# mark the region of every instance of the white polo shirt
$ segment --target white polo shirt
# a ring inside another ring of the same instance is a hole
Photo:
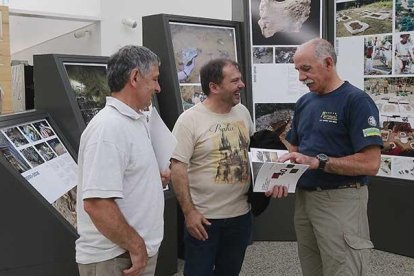
[[[153,256],[157,253],[163,237],[163,221],[164,199],[160,174],[150,137],[145,115],[137,112],[122,102],[112,97],[107,97],[105,107],[90,122],[81,137],[78,160],[77,226],[80,237],[76,242],[76,262],[85,264],[103,261],[113,258],[123,253],[125,249],[121,248],[102,235],[96,228],[89,216],[84,210],[83,199],[90,198],[115,198],[116,202],[127,221],[139,234],[144,239],[149,257]]]

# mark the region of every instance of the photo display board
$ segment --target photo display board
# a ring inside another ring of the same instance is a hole
[[[200,68],[210,60],[218,58],[226,58],[239,62],[241,71],[245,68],[241,54],[241,22],[163,14],[158,14],[143,17],[143,45],[154,51],[161,58],[160,79],[161,93],[157,94],[158,103],[160,114],[169,129],[172,129],[179,115],[184,111],[198,103],[203,101],[206,97],[202,91],[199,74]],[[246,94],[242,93],[242,103],[246,104]]]
[[[228,58],[238,62],[237,54],[235,29],[231,27],[217,26],[198,24],[194,24],[174,22],[169,22],[171,36],[175,60],[176,69],[180,88],[181,100],[184,111],[198,103],[203,101],[206,97],[201,88],[199,71],[203,65],[212,59],[219,58]]]
[[[414,32],[414,21],[412,12],[414,1],[388,0],[367,0],[365,1],[336,1],[336,46],[338,57],[338,70],[342,78],[348,80],[353,84],[363,90],[373,99],[379,109],[381,134],[384,145],[382,152],[381,164],[378,176],[414,180],[414,68],[413,64]]]
[[[65,62],[64,64],[68,77],[71,86],[75,95],[78,106],[86,125],[90,122],[90,120],[105,106],[106,100],[106,96],[110,95],[106,74],[107,64],[75,63],[71,63]]]
[[[106,98],[110,93],[106,79],[107,57],[97,56],[63,55],[61,54],[46,54],[42,55],[34,55],[34,64],[35,108],[39,110],[44,110],[48,112],[64,135],[73,149],[77,151],[79,147],[80,137],[83,131],[94,115],[105,106]]]
[[[311,39],[322,36],[322,0],[277,1],[257,0],[245,0],[245,22],[249,29],[251,53],[252,77],[252,97],[254,120],[256,130],[269,129],[278,133],[285,135],[290,128],[295,102],[303,95],[309,91],[307,87],[299,81],[299,76],[294,67],[293,58],[297,46]]]
[[[76,227],[76,212],[75,214],[76,198],[77,164],[63,143],[57,132],[52,126],[48,117],[39,119],[29,120],[23,123],[15,123],[11,122],[8,125],[0,124],[0,155],[6,162],[35,188],[49,203],[53,205],[72,226]]]

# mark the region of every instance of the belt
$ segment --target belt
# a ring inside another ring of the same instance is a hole
[[[352,183],[346,183],[342,185],[337,185],[333,186],[333,185],[328,186],[324,186],[320,187],[321,186],[313,187],[300,187],[298,188],[307,191],[317,191],[328,190],[339,189],[354,188],[358,189],[365,185],[364,183],[354,182],[350,182]]]

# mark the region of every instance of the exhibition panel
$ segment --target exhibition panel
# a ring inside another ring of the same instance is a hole
[[[107,96],[111,95],[107,82],[106,73],[108,57],[95,56],[65,55],[58,54],[34,55],[35,102],[35,107],[41,109],[48,111],[54,119],[72,147],[77,151],[79,147],[80,139],[82,133],[92,118],[105,106]],[[174,195],[167,187],[164,192],[165,200],[165,210],[164,214],[165,224],[165,233],[163,242],[160,248],[157,270],[157,275],[164,275],[165,270],[172,273],[176,271],[176,254],[168,252],[176,252],[176,217],[175,212],[176,200]],[[153,97],[152,102],[155,107],[158,108],[156,99]],[[76,174],[73,179],[76,181],[77,177]]]
[[[383,143],[381,162],[377,177],[370,178],[368,212],[370,224],[371,238],[376,249],[413,257],[414,253],[412,233],[414,229],[412,221],[414,205],[409,195],[413,193],[414,164],[414,69],[412,65],[414,28],[410,18],[412,6],[408,1],[390,0],[378,1],[368,0],[355,2],[347,1],[336,1],[336,17],[332,24],[335,28],[338,63],[338,68],[342,76],[361,89],[372,98],[378,108],[380,117],[378,122]]]
[[[76,225],[76,162],[76,155],[52,119],[47,113],[38,111],[30,111],[22,113],[0,117],[0,176],[2,180],[1,191],[1,207],[4,211],[2,217],[4,222],[0,228],[0,234],[2,247],[0,272],[5,271],[11,275],[33,275],[33,266],[44,275],[77,275],[77,266],[74,260],[75,256],[75,241],[78,236],[75,229]]]
[[[105,104],[105,97],[110,92],[106,82],[106,71],[107,57],[67,55],[49,54],[45,55],[34,55],[35,108],[48,111],[55,120],[73,148],[78,151],[80,137],[82,132],[90,120]]]
[[[243,54],[246,58],[246,69],[249,73],[248,77],[251,83],[251,93],[247,95],[248,101],[251,105],[252,115],[256,131],[268,130],[274,132],[275,140],[279,141],[280,149],[287,149],[283,143],[285,136],[290,129],[295,103],[301,96],[308,92],[307,87],[299,81],[298,74],[294,67],[292,59],[298,45],[310,39],[318,37],[328,38],[329,31],[327,27],[328,10],[333,8],[325,0],[286,1],[244,0],[245,1],[232,0],[233,19],[243,21],[243,34],[245,38],[245,50]],[[278,201],[273,200],[268,207],[260,216],[255,218],[253,240],[276,240],[287,241],[296,240],[293,224],[293,214],[295,195],[291,194],[285,199]],[[295,4],[300,8],[294,9]],[[273,221],[270,225],[268,221]]]
[[[162,14],[143,17],[143,44],[155,52],[161,58],[160,79],[161,92],[157,96],[161,116],[168,127],[172,129],[178,117],[183,111],[204,100],[205,96],[201,89],[199,77],[199,71],[202,65],[212,59],[219,58],[228,58],[237,61],[241,66],[243,72],[245,67],[242,55],[241,26],[239,22],[211,19]],[[241,95],[242,103],[246,104],[246,92]]]

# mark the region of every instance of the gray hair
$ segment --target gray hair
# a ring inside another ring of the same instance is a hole
[[[107,73],[108,85],[112,93],[113,92],[117,92],[123,89],[128,81],[130,74],[133,69],[137,69],[143,76],[147,75],[150,71],[151,67],[155,65],[160,66],[160,60],[158,56],[146,47],[132,45],[128,45],[123,47],[110,57],[108,61]]]
[[[337,62],[337,56],[334,48],[332,44],[328,41],[324,39],[318,38],[316,38],[311,40],[307,43],[313,44],[315,48],[314,49],[315,57],[316,57],[321,60],[326,57],[330,57],[333,59],[335,66]]]

